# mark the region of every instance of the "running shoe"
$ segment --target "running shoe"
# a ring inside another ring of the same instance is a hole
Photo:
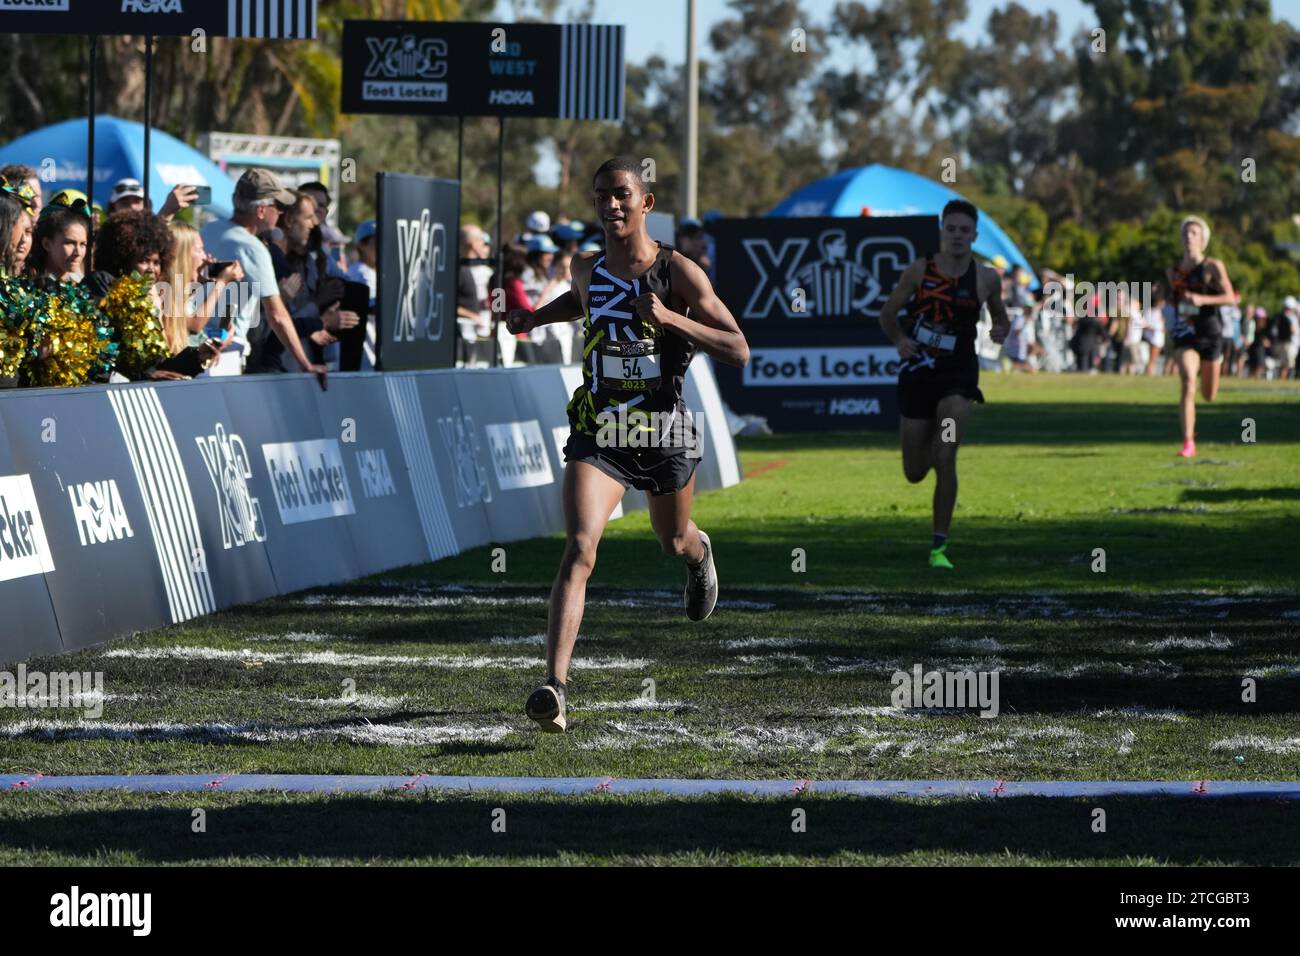
[[[718,580],[714,564],[710,538],[700,530],[699,536],[705,552],[704,558],[699,565],[693,566],[688,565],[688,579],[684,594],[685,609],[689,619],[697,622],[705,620],[715,608],[718,597]]]
[[[564,733],[567,727],[566,712],[566,695],[564,686],[552,676],[542,685],[532,692],[525,705],[525,713],[531,719],[537,722],[541,730],[548,733]]]
[[[954,566],[946,556],[946,551],[947,543],[944,544],[930,551],[929,560],[929,567],[933,568],[950,569],[954,569]]]
[[[1189,458],[1196,456],[1196,445],[1194,439],[1186,439],[1183,447],[1179,454],[1180,457]]]

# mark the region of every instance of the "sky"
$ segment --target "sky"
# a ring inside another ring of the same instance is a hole
[[[627,26],[626,60],[641,63],[651,55],[658,54],[670,62],[680,62],[684,59],[686,0],[595,0],[594,23],[623,24]],[[1057,12],[1061,37],[1067,37],[1089,24],[1093,16],[1092,8],[1080,0],[1021,0],[1022,5],[1037,12],[1051,10]],[[716,21],[727,19],[728,9],[726,0],[697,0],[698,43],[702,56],[705,52],[708,31]],[[1008,0],[969,0],[970,15],[958,34],[972,43],[981,36],[989,13]],[[1273,0],[1274,15],[1300,27],[1300,0]],[[805,9],[820,22],[827,20],[836,0],[803,0]],[[557,20],[565,19],[557,13]]]

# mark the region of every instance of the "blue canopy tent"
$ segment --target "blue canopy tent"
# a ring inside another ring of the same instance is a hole
[[[801,188],[776,206],[768,215],[774,217],[861,216],[938,215],[949,200],[966,198],[943,185],[911,172],[878,164],[873,164],[842,171]],[[1033,285],[1037,286],[1037,277],[1027,260],[1016,245],[995,222],[981,211],[973,252],[989,261],[1001,254],[1010,266],[1018,264],[1033,277]]]
[[[86,187],[87,123],[84,117],[55,124],[33,132],[0,147],[0,164],[22,163],[36,167],[44,176],[47,167],[55,178],[41,185],[46,199],[61,189],[76,189],[84,192]],[[230,216],[234,181],[206,156],[172,136],[156,129],[149,132],[151,140],[149,190],[154,210],[160,209],[171,189],[179,184],[212,186],[212,204],[203,208],[219,216]],[[144,182],[144,129],[143,124],[105,115],[95,117],[95,141],[94,200],[107,209],[109,195],[114,184],[123,178],[132,177]],[[52,166],[46,167],[46,160],[52,160]]]

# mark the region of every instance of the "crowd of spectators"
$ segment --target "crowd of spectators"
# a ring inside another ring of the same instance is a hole
[[[184,379],[201,375],[306,371],[320,373],[341,367],[340,338],[365,334],[360,367],[373,366],[373,320],[362,330],[359,311],[343,308],[344,301],[375,303],[374,220],[357,229],[357,259],[350,266],[344,251],[350,240],[327,221],[331,198],[323,183],[310,183],[291,191],[266,169],[248,169],[236,183],[231,219],[213,219],[198,229],[185,220],[201,195],[194,185],[175,186],[157,214],[150,210],[142,185],[130,177],[115,184],[103,211],[78,190],[63,190],[45,197],[37,171],[25,165],[0,169],[0,386],[77,385],[92,381]]]
[[[990,263],[1003,276],[1003,296],[1013,327],[1000,349],[984,335],[981,339],[981,354],[988,365],[999,364],[1004,370],[1161,375],[1177,375],[1170,333],[1177,315],[1163,283],[1110,284],[1089,290],[1077,287],[1072,277],[1044,269],[1037,292],[1030,291],[1031,277],[1025,270],[998,257]],[[1223,375],[1238,377],[1287,379],[1300,377],[1297,367],[1297,348],[1300,344],[1300,304],[1294,296],[1287,297],[1281,310],[1271,314],[1264,307],[1249,303],[1242,305],[1238,294],[1238,304],[1220,307],[1224,342]]]
[[[494,354],[499,352],[500,364],[508,366],[575,362],[582,351],[583,319],[568,323],[551,323],[527,333],[510,334],[503,320],[511,309],[536,310],[570,291],[574,255],[603,251],[603,231],[572,219],[553,219],[540,209],[529,214],[522,230],[501,250],[501,281],[496,278],[496,260],[489,237],[479,225],[462,225],[459,240],[460,266],[457,287],[457,312],[460,348],[457,365],[482,368],[494,364]],[[699,219],[686,218],[677,225],[673,246],[711,272],[709,239]]]

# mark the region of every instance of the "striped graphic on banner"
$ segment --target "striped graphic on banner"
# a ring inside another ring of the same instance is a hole
[[[625,69],[623,55],[624,26],[618,25],[565,24],[561,28],[560,87],[559,114],[561,118],[622,120],[624,116],[624,97]]]
[[[177,623],[217,610],[206,563],[202,559],[202,543],[192,495],[174,436],[155,390],[151,388],[122,388],[107,393],[128,450],[145,507],[164,584],[172,622]]]
[[[228,0],[228,20],[227,29],[229,37],[288,39],[315,39],[317,35],[317,0]]]
[[[431,557],[435,560],[457,554],[459,549],[443,496],[421,407],[415,378],[409,376],[390,374],[384,380],[411,481],[422,527]]]

